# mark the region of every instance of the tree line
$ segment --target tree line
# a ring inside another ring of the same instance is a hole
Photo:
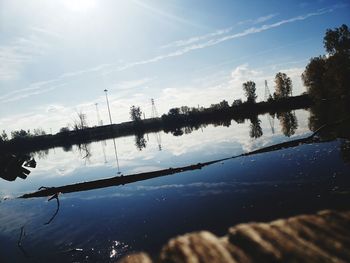
[[[208,109],[217,111],[218,110],[224,110],[233,107],[241,105],[244,103],[249,104],[255,104],[257,99],[256,90],[256,83],[250,80],[242,84],[243,90],[247,100],[243,103],[242,99],[235,99],[231,105],[227,102],[229,101],[224,100],[216,104],[211,104],[209,108],[199,107],[193,107],[183,106],[170,109],[167,114],[163,114],[161,118],[164,119],[175,118],[180,115],[189,115],[195,113],[202,112]],[[293,87],[291,78],[284,73],[278,72],[276,75],[274,80],[275,84],[275,92],[268,98],[268,102],[272,102],[274,100],[278,100],[283,98],[287,98],[292,95],[292,89]],[[139,123],[142,119],[142,111],[140,107],[133,105],[130,109],[130,119],[136,123]]]
[[[323,41],[326,52],[327,53],[311,59],[301,77],[304,84],[307,89],[307,93],[315,102],[332,99],[342,99],[349,100],[350,90],[348,86],[350,82],[350,33],[347,25],[343,24],[339,28],[331,29],[327,29]],[[170,109],[167,114],[161,115],[161,120],[166,121],[172,120],[175,121],[181,116],[189,116],[204,112],[214,112],[223,111],[243,105],[247,107],[257,104],[256,85],[254,81],[250,80],[242,84],[242,86],[246,100],[238,99],[234,100],[231,105],[225,100],[215,104],[211,104],[209,108],[184,106]],[[281,101],[291,96],[293,87],[291,79],[285,73],[279,72],[275,76],[275,91],[267,100],[267,102]],[[63,134],[72,131],[78,132],[88,128],[86,114],[79,112],[72,125],[68,125],[60,129],[59,133]],[[45,131],[39,128],[32,131],[23,129],[10,132],[11,139],[23,138],[46,135]],[[140,107],[133,105],[130,109],[130,119],[137,125],[141,124],[143,114]],[[4,142],[10,139],[7,133],[3,130],[0,134],[0,142]]]

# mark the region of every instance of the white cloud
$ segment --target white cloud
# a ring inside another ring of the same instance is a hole
[[[251,80],[262,74],[262,72],[260,71],[255,70],[251,69],[248,68],[248,64],[243,64],[241,65],[240,65],[233,70],[231,74],[231,82],[234,83],[239,83],[241,84],[246,81]]]

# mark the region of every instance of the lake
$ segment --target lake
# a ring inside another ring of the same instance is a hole
[[[17,197],[37,190],[41,187],[55,187],[119,176],[125,177],[132,174],[186,166],[239,155],[276,144],[308,137],[315,131],[314,123],[323,119],[306,110],[298,110],[286,113],[280,113],[279,118],[264,114],[240,123],[234,121],[221,125],[204,125],[195,129],[188,127],[172,133],[160,132],[101,141],[85,145],[51,149],[31,154],[37,163],[36,168],[28,168],[31,172],[26,179],[18,178],[13,182],[0,178],[0,262],[112,262],[130,252],[145,251],[154,255],[169,238],[192,231],[208,230],[220,236],[226,233],[228,228],[234,224],[255,221],[265,221],[305,213],[310,213],[323,209],[349,209],[350,194],[350,140],[344,136],[315,136],[315,140],[290,147],[221,161],[201,168],[139,181],[128,184],[78,192],[60,194],[48,202],[48,197],[21,199]],[[335,135],[331,126],[329,134]]]

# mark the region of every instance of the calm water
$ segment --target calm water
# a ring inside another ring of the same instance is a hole
[[[237,155],[277,143],[305,137],[311,134],[309,127],[309,111],[297,110],[292,124],[282,118],[274,119],[267,115],[260,116],[253,125],[249,120],[239,124],[233,121],[229,127],[208,125],[197,130],[184,129],[181,137],[169,133],[147,134],[143,138],[127,137],[116,139],[116,153],[113,140],[97,142],[81,147],[74,146],[70,149],[57,148],[34,154],[37,166],[25,180],[18,178],[12,183],[0,178],[0,262],[111,262],[129,252],[143,250],[153,254],[171,237],[191,231],[208,230],[220,235],[224,234],[228,227],[237,223],[259,220],[269,220],[301,213],[308,213],[327,208],[348,208],[350,184],[350,142],[340,138],[301,145],[276,151],[233,159],[207,166],[201,169],[156,178],[125,185],[60,195],[58,214],[52,219],[57,209],[56,199],[47,202],[48,198],[15,199],[20,195],[35,191],[41,186],[50,187],[117,176],[119,171],[124,175],[194,164]]]

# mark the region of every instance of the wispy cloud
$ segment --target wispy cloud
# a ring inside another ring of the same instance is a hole
[[[16,39],[12,42],[7,45],[0,45],[0,80],[5,80],[17,78],[21,69],[24,64],[30,62],[35,56],[42,55],[47,47],[47,44],[45,43],[39,38],[35,36],[31,36],[27,38],[21,37]]]
[[[192,37],[187,39],[179,40],[173,42],[160,47],[163,48],[180,47],[185,46],[210,38],[228,33],[232,30],[232,27],[227,27],[229,28],[220,29],[210,33],[204,35]]]
[[[320,16],[328,13],[333,12],[336,7],[332,8],[324,9],[317,11],[283,20],[270,24],[265,24],[261,26],[257,27],[252,27],[238,33],[232,34],[217,38],[213,38],[201,43],[186,46],[173,52],[161,55],[148,59],[129,63],[119,67],[113,70],[105,72],[104,74],[109,74],[116,71],[122,71],[136,66],[148,64],[157,62],[168,58],[181,56],[190,52],[197,50],[206,48],[211,47],[230,40],[237,39],[250,35],[259,33],[275,28],[279,27],[283,25],[305,20],[316,16]]]
[[[257,24],[265,22],[277,16],[279,14],[277,13],[273,13],[275,14],[270,14],[265,16],[257,17],[259,18],[245,20],[238,23],[239,25],[250,24],[256,25]]]
[[[139,87],[144,86],[149,83],[154,79],[151,78],[144,78],[140,79],[127,81],[121,81],[114,84],[112,89],[125,90],[127,90]]]
[[[28,32],[27,36],[14,38],[13,40],[4,44],[0,45],[0,80],[11,80],[15,79],[19,77],[23,68],[27,65],[34,61],[38,57],[44,55],[47,51],[50,45],[48,36],[56,38],[63,38],[60,34],[44,28],[34,27],[28,27]],[[10,91],[9,95],[13,94]],[[31,86],[30,89],[34,89]],[[15,91],[16,93],[21,91]],[[5,96],[1,96],[2,99]]]
[[[28,88],[12,92],[12,95],[6,94],[8,95],[3,96],[3,98],[0,98],[0,103],[4,103],[17,101],[22,99],[30,97],[36,95],[38,95],[52,91],[60,87],[66,86],[66,84],[61,84],[57,85],[43,88],[41,87],[36,87]]]
[[[4,95],[0,96],[0,102],[2,102],[19,94],[23,94],[29,92],[33,92],[44,89],[46,85],[54,83],[58,81],[58,79],[52,79],[52,80],[37,82],[30,84],[29,87],[17,90],[12,91]]]
[[[224,28],[203,36],[200,36],[178,41],[173,43],[178,49],[172,52],[156,56],[152,58],[124,64],[120,61],[108,64],[103,64],[85,69],[71,72],[67,72],[62,74],[56,78],[46,81],[31,84],[28,88],[16,91],[0,96],[0,102],[5,102],[14,101],[13,96],[16,95],[16,98],[24,98],[29,96],[20,96],[19,93],[26,92],[26,94],[31,96],[36,95],[53,90],[52,85],[57,85],[67,81],[67,79],[72,78],[86,74],[95,73],[103,76],[113,72],[126,70],[136,66],[149,64],[164,60],[169,58],[182,56],[193,51],[211,47],[227,41],[238,39],[250,35],[259,33],[288,24],[333,12],[339,6],[320,10],[306,14],[278,21],[274,23],[251,27],[238,33],[230,34],[232,28]],[[40,54],[46,45],[38,37],[28,38],[19,38],[14,44],[7,46],[0,46],[0,59],[2,62],[0,65],[0,79],[14,78],[18,75],[21,68],[26,62],[31,61],[34,56]],[[256,18],[250,22],[254,24],[261,23],[271,19],[277,14],[271,14],[266,16]],[[131,88],[135,85],[141,85],[146,83],[119,83],[121,89],[126,89]],[[51,34],[42,28],[33,28],[34,31]]]
[[[42,34],[52,37],[61,39],[63,37],[62,34],[60,34],[56,32],[55,33],[52,29],[48,29],[40,27],[29,27],[30,30],[36,33]]]
[[[170,21],[174,21],[175,23],[193,27],[202,28],[203,28],[203,25],[202,25],[195,23],[192,21],[184,18],[165,11],[152,5],[148,4],[145,3],[145,1],[133,0],[131,0],[131,2],[148,11],[152,13],[157,17],[165,18],[167,22]]]
[[[19,77],[23,68],[27,65],[36,60],[36,58],[46,54],[51,45],[50,41],[60,39],[62,38],[62,34],[60,34],[46,27],[41,27],[29,26],[25,28],[27,34],[20,36],[15,37],[11,40],[4,39],[3,43],[0,46],[0,80],[10,80],[15,79]]]
[[[178,40],[171,43],[165,45],[160,48],[164,48],[181,47],[185,46],[201,41],[229,33],[233,30],[234,26],[226,28],[220,29],[219,29],[213,32],[199,36],[191,37],[187,39]],[[251,19],[238,22],[237,25],[250,24],[257,24],[265,22],[271,19],[277,15],[278,14],[270,14],[268,15],[259,17],[255,19]]]
[[[62,87],[67,85],[67,80],[75,77],[89,73],[98,72],[107,68],[112,64],[103,64],[95,67],[90,68],[78,71],[68,72],[62,74],[56,78],[44,81],[35,82],[30,84],[29,87],[12,91],[0,96],[0,103],[13,102],[21,99],[55,90],[58,87]],[[1,49],[0,51],[0,60],[1,58]],[[1,69],[1,63],[0,65],[0,71]],[[0,75],[1,77],[1,70]]]

